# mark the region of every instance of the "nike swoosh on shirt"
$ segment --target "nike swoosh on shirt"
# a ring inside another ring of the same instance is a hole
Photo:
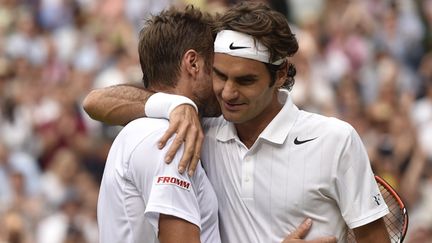
[[[319,138],[317,137],[311,139],[303,140],[298,140],[298,137],[296,137],[294,141],[294,144],[298,145],[311,141],[317,139],[315,138]]]
[[[229,47],[230,50],[242,49],[249,48],[251,47],[239,46],[234,46],[234,43],[232,42]]]

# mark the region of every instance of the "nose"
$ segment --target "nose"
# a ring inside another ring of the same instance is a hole
[[[236,99],[237,98],[239,94],[237,85],[233,82],[229,80],[225,82],[221,95],[223,99],[227,101]]]

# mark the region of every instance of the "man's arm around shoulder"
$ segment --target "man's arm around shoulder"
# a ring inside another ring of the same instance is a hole
[[[117,85],[91,91],[85,98],[83,102],[83,107],[86,112],[92,119],[113,125],[125,125],[131,121],[144,116],[144,111],[145,103],[154,92],[149,91],[138,85],[126,84],[124,85]]]

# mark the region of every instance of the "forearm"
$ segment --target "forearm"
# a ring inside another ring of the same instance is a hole
[[[130,85],[117,85],[91,91],[86,97],[83,102],[84,109],[91,118],[108,124],[117,125],[124,125],[133,120],[144,116],[144,107],[146,100],[154,93],[141,87]]]
[[[353,229],[354,233],[356,237],[356,241],[359,243],[390,243],[390,239],[383,219],[381,218],[379,219],[364,226],[363,226]]]
[[[200,243],[200,229],[195,225],[182,219],[173,216],[161,214],[159,220],[159,232],[158,236],[160,243]]]

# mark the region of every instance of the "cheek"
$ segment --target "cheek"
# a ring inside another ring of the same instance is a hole
[[[272,95],[271,90],[262,90],[261,88],[261,92],[257,93],[251,93],[249,96],[250,100],[254,103],[257,108],[266,107],[271,101],[273,96]]]
[[[212,83],[212,87],[215,94],[218,95],[221,91],[223,89],[223,85],[222,82],[218,81],[217,78],[213,77]]]

